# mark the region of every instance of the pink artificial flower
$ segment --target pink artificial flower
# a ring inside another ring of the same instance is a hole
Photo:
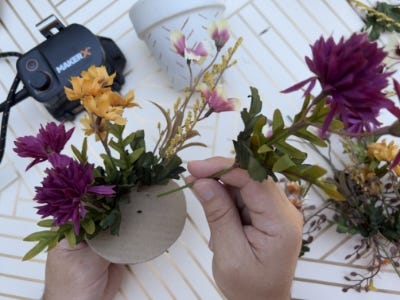
[[[225,19],[220,19],[216,21],[212,21],[209,25],[208,30],[211,37],[214,41],[218,52],[225,44],[229,39],[230,35],[228,21]]]
[[[193,48],[186,47],[186,40],[185,36],[180,30],[175,30],[170,33],[170,38],[172,46],[179,55],[183,57],[187,60],[200,64],[204,61],[208,54],[208,52],[205,46],[202,42],[197,43]]]
[[[203,43],[201,42],[200,42],[193,48],[192,49],[188,48],[185,49],[185,53],[184,55],[185,59],[192,61],[196,62],[194,63],[202,64],[206,58],[208,54],[208,53]]]
[[[182,32],[178,30],[175,30],[171,32],[170,36],[170,40],[173,47],[177,53],[183,57],[184,57],[185,53],[186,45],[186,40],[185,36]]]
[[[200,84],[199,87],[202,96],[207,102],[211,110],[215,112],[232,111],[238,110],[240,107],[240,103],[238,99],[234,98],[227,98],[221,86],[219,85],[211,91],[206,84]]]

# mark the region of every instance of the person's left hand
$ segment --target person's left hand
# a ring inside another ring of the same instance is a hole
[[[62,240],[55,248],[49,251],[46,264],[45,285],[45,291],[43,297],[44,300],[50,300],[55,299],[59,300],[68,299],[86,300],[113,299],[121,285],[124,266],[122,265],[112,264],[92,251],[85,242],[80,243],[74,248],[70,248],[66,240]]]

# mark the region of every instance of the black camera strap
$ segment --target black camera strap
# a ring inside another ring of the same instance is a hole
[[[16,75],[8,93],[7,100],[0,104],[0,112],[2,112],[2,118],[0,134],[0,164],[4,155],[6,140],[7,131],[9,115],[11,107],[28,96],[24,89],[17,93],[16,92],[18,86],[20,82],[20,79],[18,75]],[[19,57],[22,55],[17,52],[5,52],[0,54],[0,58],[8,57],[13,56]]]

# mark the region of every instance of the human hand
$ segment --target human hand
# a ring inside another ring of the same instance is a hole
[[[91,249],[86,243],[80,243],[74,248],[70,248],[66,240],[62,240],[55,248],[49,251],[46,263],[45,286],[45,291],[43,297],[44,300],[60,300],[67,299],[86,300],[113,299],[121,285],[124,265],[112,264],[96,254]]]
[[[254,300],[263,299],[285,300],[290,299],[290,290],[301,245],[302,237],[302,216],[289,201],[281,189],[271,179],[258,182],[251,179],[246,170],[236,168],[220,177],[218,181],[214,179],[207,178],[218,172],[231,166],[234,161],[220,157],[215,157],[206,160],[189,162],[188,169],[192,176],[188,181],[194,181],[193,189],[203,207],[211,232],[210,247],[213,252],[213,272],[216,283],[228,299],[250,299]]]

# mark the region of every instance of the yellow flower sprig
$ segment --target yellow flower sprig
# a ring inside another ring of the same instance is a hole
[[[375,158],[379,161],[383,161],[389,163],[393,161],[397,154],[399,150],[399,147],[392,141],[388,144],[387,144],[385,139],[380,142],[373,143],[369,145],[368,146],[368,154],[371,158]],[[394,173],[398,176],[400,176],[400,165],[397,165],[392,169]]]
[[[390,17],[386,14],[375,9],[357,0],[348,0],[348,2],[361,10],[366,12],[369,16],[375,16],[378,23],[386,23],[386,27],[394,26],[398,28],[400,28],[400,23]]]
[[[79,100],[86,111],[87,115],[81,121],[84,127],[84,131],[86,135],[95,134],[96,140],[105,141],[108,133],[110,123],[114,123],[120,125],[126,125],[126,118],[122,117],[124,109],[129,107],[140,106],[134,100],[134,93],[131,89],[124,98],[118,93],[111,89],[112,84],[115,77],[115,73],[110,75],[107,72],[105,66],[96,67],[92,65],[87,71],[83,71],[80,76],[72,77],[71,82],[72,88],[65,87],[65,92],[68,100],[73,101]]]
[[[185,91],[183,100],[179,97],[174,105],[174,114],[172,117],[169,112],[165,110],[157,104],[156,105],[163,113],[166,120],[166,128],[160,132],[159,139],[154,150],[159,152],[161,157],[167,159],[172,157],[180,151],[190,146],[206,146],[202,143],[194,142],[187,143],[187,140],[195,136],[199,135],[195,128],[198,122],[210,115],[206,110],[208,103],[206,99],[196,99],[190,110],[187,106],[194,96],[196,92],[200,92],[200,84],[206,84],[212,91],[216,88],[224,72],[237,62],[232,60],[234,54],[242,43],[243,39],[239,37],[235,44],[227,50],[227,54],[221,55],[221,63],[216,63],[219,52],[214,57],[210,63],[194,80]]]

